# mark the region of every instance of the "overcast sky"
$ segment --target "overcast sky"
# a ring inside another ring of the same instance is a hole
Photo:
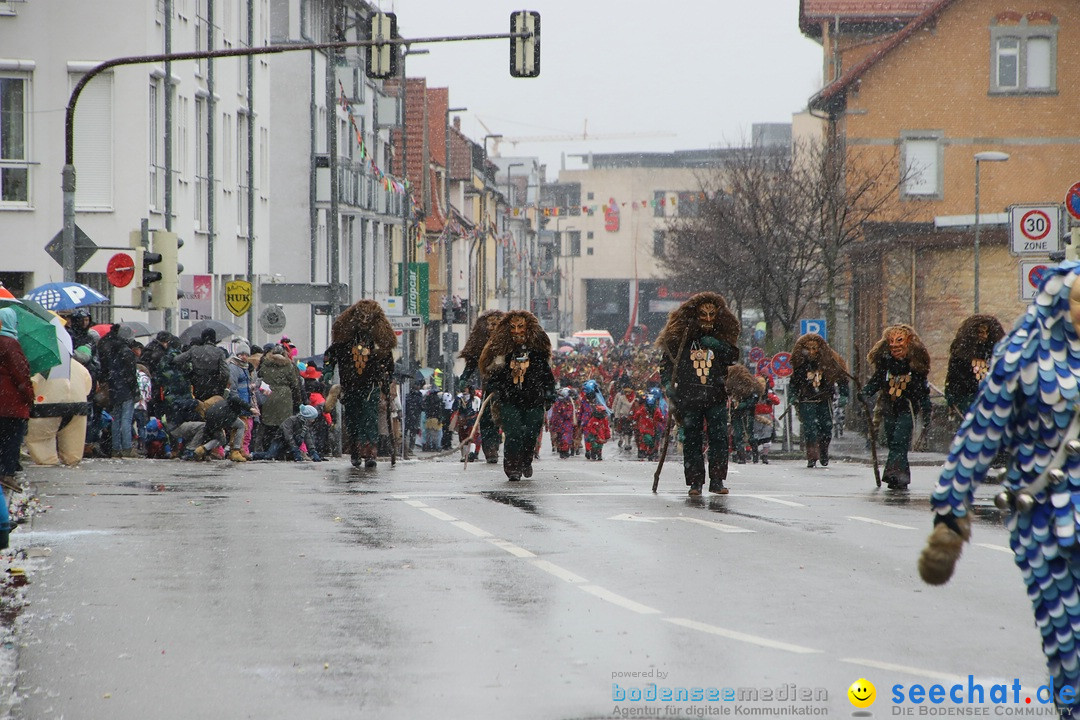
[[[821,48],[798,30],[798,0],[537,0],[382,0],[381,9],[397,13],[399,33],[405,38],[508,32],[511,10],[538,10],[541,15],[541,75],[533,80],[509,77],[509,40],[488,40],[424,45],[431,53],[407,59],[409,77],[426,77],[431,87],[449,87],[451,107],[468,107],[461,115],[463,131],[479,143],[488,132],[518,137],[581,135],[585,125],[596,139],[585,142],[551,141],[501,145],[502,155],[535,155],[548,164],[548,180],[554,180],[564,152],[570,169],[581,165],[569,155],[590,152],[663,151],[736,145],[749,136],[753,122],[787,122],[821,86]],[[633,138],[604,140],[604,136],[633,134]]]

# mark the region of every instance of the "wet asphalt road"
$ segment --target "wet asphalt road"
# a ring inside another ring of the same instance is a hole
[[[656,496],[650,492],[653,465],[620,459],[609,445],[606,461],[559,460],[545,449],[533,479],[510,484],[496,466],[428,460],[354,471],[341,459],[322,464],[91,460],[75,470],[30,469],[34,489],[52,508],[12,536],[13,545],[52,548],[49,557],[27,561],[32,580],[20,622],[17,719],[59,718],[597,718],[652,707],[666,717],[705,717],[723,703],[618,703],[617,692],[654,682],[663,687],[809,688],[829,696],[812,707],[850,718],[847,686],[862,676],[878,685],[877,717],[889,716],[888,688],[903,684],[1019,678],[1027,689],[1044,683],[1044,662],[1029,606],[996,512],[990,506],[993,487],[980,489],[981,516],[952,582],[940,589],[922,585],[914,565],[932,523],[926,499],[937,472],[916,467],[910,494],[877,490],[867,466],[835,462],[827,469],[807,470],[801,461],[732,467],[729,496],[686,497],[678,459],[668,465]]]

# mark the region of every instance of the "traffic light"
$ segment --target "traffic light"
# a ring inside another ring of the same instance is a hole
[[[510,33],[532,33],[525,37],[511,37],[510,42],[510,74],[514,77],[537,77],[540,72],[540,13],[535,11],[515,11],[510,15],[511,25]]]
[[[164,231],[155,231],[151,234],[153,253],[144,253],[144,259],[149,259],[142,267],[144,282],[154,283],[151,289],[151,303],[155,309],[170,309],[176,307],[179,294],[178,274],[184,269],[178,261],[178,249],[184,244],[175,233]],[[159,271],[150,271],[154,277],[148,279],[146,265],[159,263]]]
[[[397,47],[390,43],[385,43],[380,41],[393,39],[397,34],[397,22],[395,13],[380,13],[374,14],[367,19],[366,29],[368,39],[377,43],[366,47],[366,63],[365,72],[368,77],[374,79],[386,79],[397,75]]]

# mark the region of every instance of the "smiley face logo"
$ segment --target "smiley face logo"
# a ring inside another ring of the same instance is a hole
[[[851,685],[848,690],[848,697],[853,706],[860,708],[866,708],[872,705],[876,698],[876,689],[874,685],[864,678],[860,678]]]

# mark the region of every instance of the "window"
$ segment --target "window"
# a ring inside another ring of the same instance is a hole
[[[592,192],[588,192],[587,195],[587,200],[593,200],[594,198],[594,193]]]
[[[943,138],[941,132],[925,132],[923,133],[905,133],[901,141],[902,195],[907,198],[943,200]]]
[[[665,232],[657,230],[653,234],[653,255],[660,258],[664,257],[665,251]]]
[[[238,112],[236,122],[236,162],[238,186],[237,203],[237,226],[239,235],[248,236],[248,221],[248,187],[250,181],[248,159],[248,114]]]
[[[587,248],[587,252],[586,254],[590,256],[594,254],[594,248],[590,247]]]
[[[207,208],[208,204],[207,190],[209,186],[207,168],[207,154],[208,132],[207,124],[208,110],[206,97],[198,96],[195,101],[195,225],[197,230],[208,230]]]
[[[29,77],[25,75],[0,75],[0,205],[29,205],[28,127]]]
[[[587,239],[591,239],[590,240],[594,239],[594,232],[592,231],[588,231],[587,234]]]
[[[568,255],[571,257],[580,257],[581,253],[581,235],[580,231],[568,231],[569,241],[569,250]]]
[[[990,26],[991,52],[990,94],[1039,93],[1056,93],[1056,59],[1058,24],[1056,18],[1040,13],[1033,13],[1023,18],[1011,13],[1004,13]]]
[[[104,73],[97,76],[86,85],[81,93],[75,118],[74,158],[77,175],[76,208],[82,211],[111,210],[113,201],[113,73]],[[83,77],[81,73],[70,72],[69,77],[69,90]]]

